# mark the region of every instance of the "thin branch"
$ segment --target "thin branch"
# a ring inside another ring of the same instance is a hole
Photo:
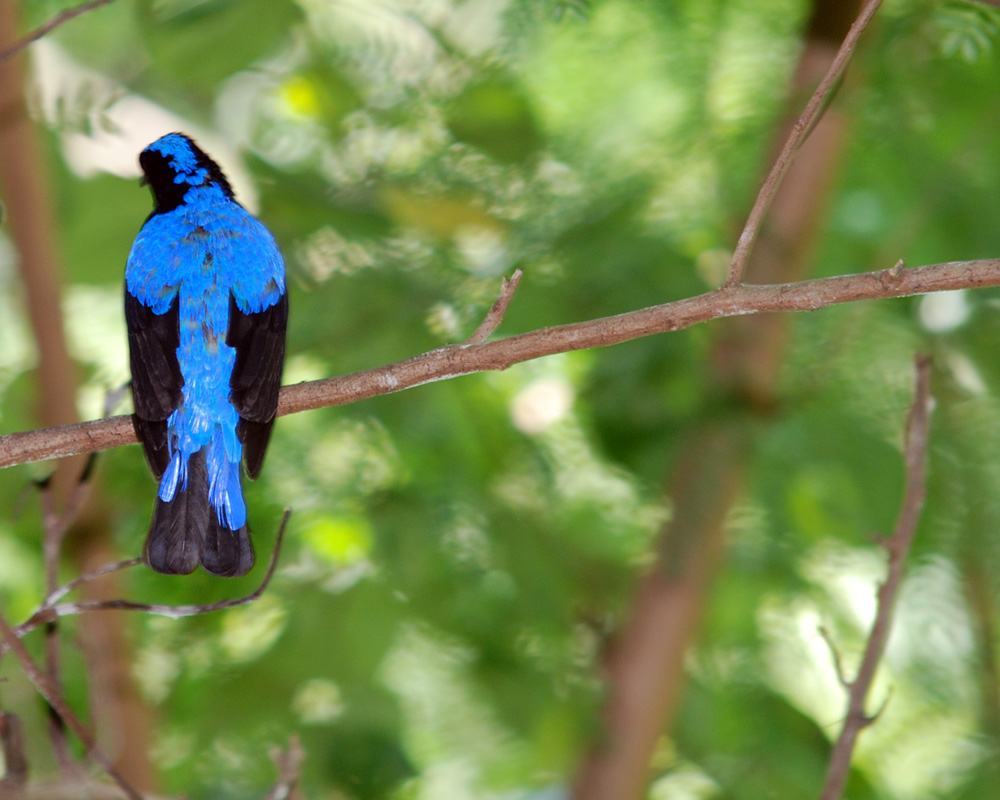
[[[134,558],[103,565],[91,571],[85,573],[60,587],[48,595],[43,601],[39,609],[52,607],[63,597],[82,585],[112,573],[136,566],[142,563],[142,557],[134,557]]]
[[[830,632],[826,627],[820,626],[818,631],[821,637],[827,645],[836,674],[839,682],[843,688],[849,689],[851,684],[847,677],[843,667],[843,663],[839,649]]]
[[[265,796],[264,800],[290,800],[300,779],[302,765],[304,761],[304,753],[298,738],[293,736],[289,742],[288,748],[284,751],[276,750],[270,753],[279,771],[279,780],[269,793]]]
[[[480,325],[463,344],[467,346],[481,344],[497,329],[502,322],[505,314],[523,276],[523,271],[517,268],[510,279],[504,278],[502,282],[500,294]]]
[[[205,614],[249,604],[258,599],[266,590],[273,577],[278,561],[291,509],[286,508],[279,526],[274,547],[267,570],[260,584],[252,593],[238,598],[226,599],[207,604],[170,605],[140,602],[123,599],[54,603],[53,598],[58,599],[87,580],[140,563],[139,558],[109,565],[82,576],[54,593],[24,622],[12,629],[15,636],[19,638],[43,625],[61,617],[96,611],[114,610],[137,611],[172,618],[178,618]],[[0,643],[0,657],[8,650],[7,645]]]
[[[68,705],[58,690],[53,686],[48,677],[34,662],[14,630],[0,612],[0,636],[7,648],[14,652],[25,674],[40,694],[56,712],[66,725],[82,743],[88,754],[108,775],[118,786],[129,800],[143,800],[142,795],[134,789],[99,747],[90,731],[86,728]]]
[[[5,61],[63,24],[78,16],[115,1],[113,0],[90,0],[75,7],[65,10],[0,52],[0,62]]]
[[[810,134],[826,108],[828,99],[845,72],[858,40],[881,4],[881,0],[868,0],[840,47],[835,58],[803,111],[793,126],[759,193],[739,238],[732,259],[727,284],[734,285],[741,282],[744,269],[757,237],[763,220],[784,177],[796,154]]]
[[[872,272],[773,285],[729,285],[698,296],[609,317],[543,329],[475,345],[446,347],[392,364],[347,375],[283,387],[279,399],[278,416],[331,406],[343,405],[437,381],[489,370],[502,370],[521,362],[559,353],[613,345],[646,336],[675,331],[715,319],[765,312],[811,311],[847,302],[892,298],[947,290],[1000,287],[1000,259],[942,263],[907,269],[893,268]],[[0,436],[0,467],[85,453],[137,443],[129,415]]]
[[[906,475],[904,497],[894,533],[884,544],[888,557],[887,579],[878,589],[876,614],[857,675],[848,685],[848,698],[846,720],[831,755],[821,800],[838,800],[842,795],[849,772],[852,753],[860,731],[874,722],[881,710],[875,715],[869,716],[865,710],[866,699],[888,641],[905,568],[905,563],[920,517],[926,493],[926,467],[932,399],[930,391],[930,362],[926,356],[918,356],[916,360],[916,389],[908,420],[904,458]]]
[[[40,485],[40,503],[43,511],[45,580],[47,593],[52,593],[58,589],[58,571],[64,539],[88,493],[96,453],[88,459],[61,513],[56,509],[55,494],[50,479]],[[59,715],[50,706],[48,722],[48,728],[56,760],[63,775],[72,774],[76,765],[70,750],[65,727]],[[62,692],[60,640],[57,622],[53,620],[46,628],[45,649],[45,669],[51,686],[58,692]]]

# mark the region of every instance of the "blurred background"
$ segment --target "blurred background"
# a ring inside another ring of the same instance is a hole
[[[718,322],[600,350],[558,356],[344,406],[279,420],[261,478],[246,489],[259,564],[246,579],[168,578],[135,568],[98,592],[158,603],[202,603],[250,592],[261,579],[283,507],[294,508],[279,571],[265,596],[246,608],[181,621],[112,612],[63,621],[65,694],[137,784],[194,799],[261,798],[275,776],[266,752],[298,734],[307,753],[301,788],[315,800],[615,797],[687,800],[816,796],[845,702],[819,628],[825,627],[852,669],[871,621],[885,559],[872,537],[891,532],[902,495],[901,438],[918,350],[933,356],[935,405],[926,507],[872,708],[891,698],[878,723],[862,735],[848,792],[851,798],[995,798],[1000,772],[1000,675],[997,668],[1000,546],[1000,291],[991,290],[845,305],[805,315]],[[0,71],[0,162],[6,161],[0,246],[0,433],[101,416],[106,395],[129,380],[121,291],[125,256],[152,203],[138,182],[137,152],[166,131],[185,130],[224,167],[240,200],[274,232],[286,257],[292,307],[284,383],[322,378],[396,361],[468,337],[516,267],[525,275],[498,336],[613,314],[705,292],[722,282],[732,247],[774,152],[828,63],[860,4],[800,0],[117,0],[66,23]],[[967,1],[885,0],[829,110],[774,206],[747,279],[770,282],[1000,255],[1000,9]],[[69,537],[61,581],[97,564],[139,554],[156,489],[136,445],[101,454],[89,503]],[[45,594],[40,508],[31,484],[54,466],[33,463],[0,472],[0,602],[8,619],[22,621]],[[9,656],[0,663],[0,705],[25,720],[33,779],[55,775],[41,702]],[[7,43],[74,4],[59,0],[2,0]],[[602,742],[623,735],[628,791],[593,794],[613,770]],[[614,697],[639,696],[641,721],[615,716]],[[40,655],[42,633],[25,640]]]

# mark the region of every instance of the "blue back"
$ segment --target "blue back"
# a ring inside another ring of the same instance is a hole
[[[239,466],[244,450],[237,432],[241,416],[231,399],[231,381],[238,350],[226,342],[234,308],[248,320],[285,300],[284,263],[271,233],[236,201],[220,169],[185,136],[172,132],[143,150],[140,161],[153,188],[156,205],[134,242],[127,262],[125,280],[127,293],[156,317],[147,317],[155,328],[165,315],[176,312],[180,338],[175,353],[183,383],[180,402],[166,420],[169,463],[160,483],[159,498],[166,503],[187,486],[187,468],[190,457],[204,449],[209,483],[208,496],[219,523],[234,531],[245,524],[246,514],[239,482]],[[134,379],[137,414],[143,404],[141,382]],[[133,352],[133,374],[144,367]],[[130,318],[130,344],[135,326]]]

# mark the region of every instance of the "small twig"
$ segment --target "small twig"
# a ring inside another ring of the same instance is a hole
[[[289,742],[287,750],[283,751],[276,750],[271,753],[272,758],[279,770],[279,780],[265,797],[264,800],[290,800],[301,777],[301,767],[304,760],[304,753],[298,738],[294,735]]]
[[[138,611],[170,618],[179,618],[205,614],[249,604],[259,598],[267,588],[275,572],[291,510],[285,509],[277,534],[274,549],[265,575],[260,585],[251,593],[240,598],[226,599],[207,604],[175,606],[118,599],[61,603],[50,603],[50,598],[32,614],[30,618],[12,630],[18,639],[38,627],[61,617],[96,611],[115,610]],[[61,597],[83,582],[115,570],[125,568],[139,562],[134,560],[112,564],[83,576],[54,593],[53,597]],[[0,657],[9,649],[0,642]]]
[[[802,113],[793,126],[778,157],[767,176],[744,226],[733,254],[727,285],[736,285],[742,281],[743,272],[764,218],[793,159],[813,129],[825,110],[828,98],[844,74],[859,38],[880,6],[882,0],[868,0],[845,38],[829,68]]]
[[[514,295],[523,276],[523,271],[517,268],[510,279],[503,277],[500,294],[479,326],[467,339],[463,344],[466,346],[480,344],[484,342],[499,326],[502,322],[507,309]]]
[[[926,466],[932,398],[930,392],[930,361],[925,355],[916,358],[916,382],[915,397],[908,416],[904,457],[906,476],[903,502],[893,535],[884,544],[888,557],[887,578],[878,590],[876,614],[857,675],[847,686],[848,699],[846,717],[839,737],[832,751],[821,800],[838,800],[842,795],[849,771],[851,758],[858,735],[882,713],[870,717],[865,711],[865,702],[889,638],[896,604],[902,584],[906,558],[918,524],[926,493]]]
[[[65,10],[0,52],[0,63],[16,54],[58,27],[74,18],[104,5],[109,4],[115,0],[90,0],[81,5]]]
[[[44,599],[35,614],[44,609],[52,607],[62,598],[83,584],[88,583],[112,573],[133,567],[142,563],[142,557],[128,559],[103,565],[91,571],[84,573],[55,590]]]
[[[44,540],[43,544],[46,592],[51,594],[58,589],[58,573],[64,539],[88,493],[96,459],[92,456],[87,459],[75,486],[60,514],[56,507],[55,496],[50,479],[39,483],[40,499],[43,515]],[[64,724],[54,710],[50,709],[48,727],[53,749],[61,771],[65,775],[71,774],[76,766],[69,745]],[[45,669],[52,687],[58,692],[62,690],[60,642],[57,620],[51,620],[46,627],[45,650]]]
[[[142,796],[124,777],[99,747],[90,731],[85,727],[44,672],[36,665],[15,631],[0,612],[0,636],[8,649],[14,652],[25,674],[41,695],[83,745],[87,753],[108,775],[118,786],[129,800],[143,800]]]
[[[850,689],[850,683],[843,668],[843,662],[838,648],[827,628],[820,626],[819,633],[828,647],[833,665],[839,682],[843,688]]]

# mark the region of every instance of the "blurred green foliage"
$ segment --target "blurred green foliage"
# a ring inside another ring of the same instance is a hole
[[[770,153],[776,124],[804,100],[788,91],[811,5],[803,0],[597,0],[582,2],[236,0],[121,0],[65,25],[34,49],[37,108],[47,133],[66,276],[66,323],[85,377],[78,401],[85,416],[97,416],[105,391],[127,380],[120,284],[126,252],[150,205],[137,183],[136,151],[172,126],[191,131],[237,180],[237,191],[276,234],[288,261],[292,308],[286,383],[376,366],[465,338],[495,298],[502,275],[526,271],[500,335],[630,310],[711,289],[697,267],[731,247]],[[266,596],[248,608],[182,621],[134,617],[135,675],[158,720],[154,757],[168,791],[195,798],[257,798],[274,777],[263,752],[298,732],[308,754],[303,784],[310,798],[556,797],[597,728],[601,645],[626,614],[631,591],[671,505],[662,488],[688,429],[733,410],[713,394],[707,363],[712,325],[600,351],[567,355],[280,420],[262,478],[246,489],[261,564],[242,581],[129,574],[129,596],[156,602],[199,603],[247,592],[260,579],[283,506],[294,508],[281,568]],[[818,625],[827,626],[852,665],[868,624],[882,561],[870,535],[891,530],[901,495],[900,441],[917,349],[934,355],[936,399],[929,499],[876,701],[893,691],[885,715],[863,736],[850,789],[851,798],[994,797],[999,738],[982,706],[996,685],[996,568],[1000,562],[1000,426],[997,291],[843,306],[795,318],[775,415],[761,423],[747,490],[732,517],[728,558],[716,583],[678,725],[656,750],[651,799],[807,797],[817,793],[843,702]],[[835,101],[850,130],[811,274],[832,275],[891,266],[997,256],[1000,246],[1000,13],[973,3],[887,0]],[[0,595],[11,618],[22,619],[41,598],[40,521],[28,480],[49,468],[31,464],[0,475]],[[6,236],[0,227],[0,430],[34,428],[33,353]],[[139,552],[155,489],[134,446],[103,455],[99,475],[122,555]],[[0,698],[30,716],[34,698],[7,659]],[[86,679],[78,656],[66,668],[70,700],[85,706]],[[970,564],[988,575],[988,609],[969,604]],[[72,4],[25,1],[25,30]],[[45,751],[42,723],[34,720],[33,750]]]

